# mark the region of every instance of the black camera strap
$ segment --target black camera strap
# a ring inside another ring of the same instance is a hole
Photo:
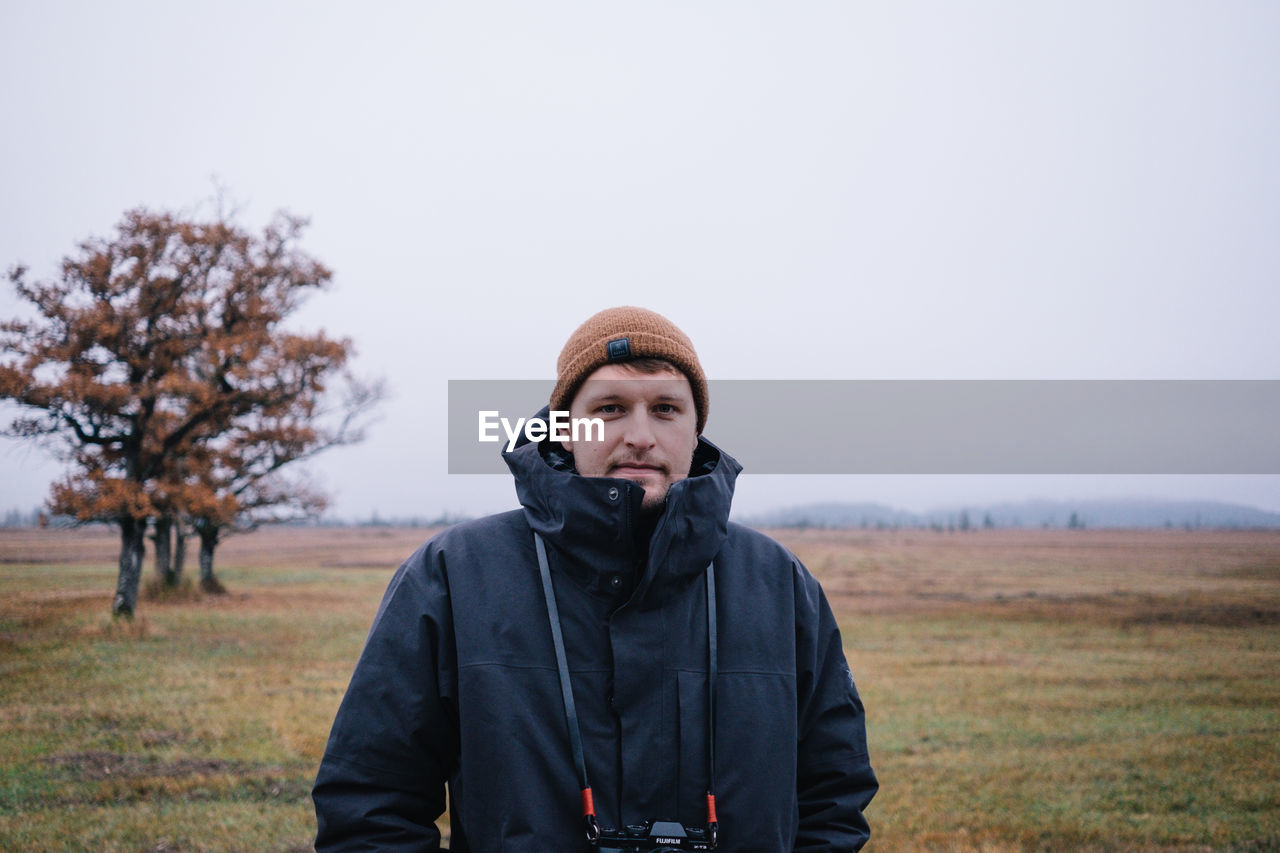
[[[567,728],[581,792],[584,820],[588,840],[594,844],[600,840],[601,829],[595,814],[592,791],[587,773],[579,723],[573,696],[562,630],[544,541],[535,531],[534,536],[537,557],[557,662]],[[707,820],[707,834],[713,849],[718,835],[718,822],[715,805],[715,688],[718,666],[716,599],[714,575],[714,563],[710,563],[704,573],[706,580],[708,648],[708,788],[706,796]]]

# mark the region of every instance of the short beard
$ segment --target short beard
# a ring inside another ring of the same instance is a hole
[[[669,488],[663,492],[661,499],[655,502],[651,502],[647,500],[647,490],[645,493],[645,499],[642,499],[640,511],[641,515],[645,517],[652,517],[660,514],[665,510]]]

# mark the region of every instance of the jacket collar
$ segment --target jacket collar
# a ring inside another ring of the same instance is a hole
[[[626,479],[582,477],[566,465],[556,463],[551,444],[536,445],[522,438],[514,450],[502,454],[514,477],[518,497],[531,528],[575,564],[570,570],[593,587],[593,578],[603,574],[632,572],[643,552],[635,543],[634,528],[639,523],[643,488]],[[701,574],[720,548],[725,537],[736,475],[742,470],[736,460],[700,436],[690,476],[674,484],[650,538],[647,558],[634,593],[642,598],[650,586]],[[546,418],[549,410],[545,407],[536,417]]]

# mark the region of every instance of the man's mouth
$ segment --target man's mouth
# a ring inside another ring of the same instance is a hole
[[[637,462],[626,462],[615,464],[611,470],[611,474],[618,476],[626,476],[630,474],[661,473],[663,470],[661,466]]]

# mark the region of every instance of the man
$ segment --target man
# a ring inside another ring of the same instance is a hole
[[[863,709],[845,661],[839,632],[818,584],[793,555],[764,535],[727,521],[738,463],[700,436],[710,407],[706,380],[690,340],[662,315],[626,306],[600,312],[576,330],[560,355],[550,409],[603,421],[603,439],[525,443],[505,454],[523,509],[455,526],[434,537],[403,565],[390,583],[337,716],[313,792],[318,818],[317,850],[436,850],[440,841],[433,822],[449,802],[452,851],[547,852],[629,849],[717,849],[726,851],[857,850],[869,836],[863,812],[878,787],[867,757]],[[645,843],[626,847],[628,832]]]

